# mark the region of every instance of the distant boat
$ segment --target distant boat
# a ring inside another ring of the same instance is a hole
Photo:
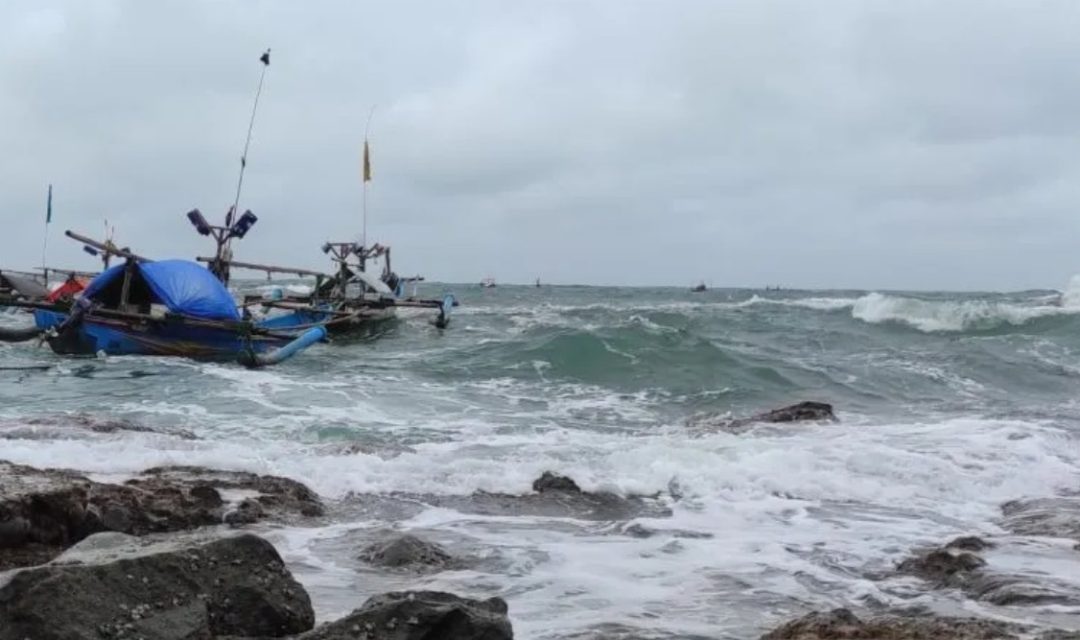
[[[536,281],[535,286],[536,288],[540,288],[541,287],[541,283],[539,278],[537,278]]]
[[[702,282],[697,285],[692,288],[691,287],[691,292],[705,292],[707,289],[706,285]]]
[[[480,285],[483,288],[496,288],[496,283],[493,277],[487,277],[481,280]]]

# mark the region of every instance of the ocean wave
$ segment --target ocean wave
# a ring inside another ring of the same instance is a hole
[[[930,300],[883,294],[875,292],[862,297],[855,301],[852,307],[852,315],[855,319],[874,324],[893,322],[903,324],[927,333],[942,332],[956,332],[993,329],[1005,326],[1021,326],[1035,319],[1053,316],[1080,314],[1080,306],[1030,305],[984,300]]]

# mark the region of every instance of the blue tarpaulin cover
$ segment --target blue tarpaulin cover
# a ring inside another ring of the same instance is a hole
[[[139,271],[153,293],[171,312],[199,318],[223,320],[239,320],[240,316],[232,296],[224,286],[208,269],[197,263],[184,260],[165,260],[138,264]],[[125,265],[117,265],[107,270],[95,278],[83,293],[84,298],[93,299],[95,295],[123,273]]]

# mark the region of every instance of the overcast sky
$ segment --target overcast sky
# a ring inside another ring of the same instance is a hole
[[[374,172],[369,194],[369,238],[393,245],[396,270],[445,281],[474,282],[489,274],[502,281],[604,284],[758,286],[950,289],[1012,289],[1063,286],[1080,264],[1080,1],[903,1],[556,0],[306,1],[3,0],[0,17],[0,267],[26,267],[40,263],[47,184],[55,190],[49,261],[62,266],[95,266],[62,232],[70,227],[101,236],[106,218],[117,227],[116,240],[154,257],[190,257],[212,250],[182,216],[193,206],[219,219],[231,202],[263,48],[274,49],[255,127],[242,201],[261,221],[235,249],[237,259],[323,267],[322,242],[359,238],[361,209],[360,161],[365,122],[375,104],[371,135]]]

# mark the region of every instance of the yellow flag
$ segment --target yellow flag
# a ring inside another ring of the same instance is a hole
[[[370,156],[368,143],[365,139],[363,157],[363,181],[368,182],[372,180],[371,169]]]

